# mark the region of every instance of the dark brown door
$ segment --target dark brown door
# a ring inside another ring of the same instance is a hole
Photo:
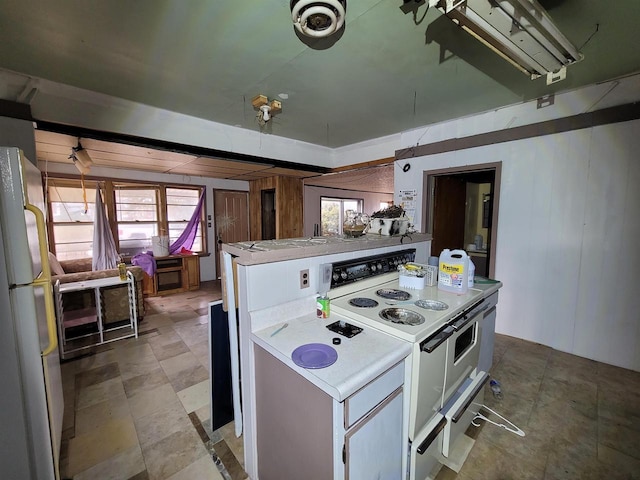
[[[432,255],[439,256],[443,249],[464,249],[465,204],[466,200],[466,181],[460,175],[443,175],[435,177],[434,202],[433,237],[431,250]]]
[[[261,201],[262,209],[261,213],[262,217],[261,226],[262,224],[261,233],[261,240],[270,240],[276,238],[276,194],[275,189],[270,189],[268,190],[262,190],[261,195]]]
[[[221,243],[231,243],[249,240],[249,225],[248,192],[243,191],[214,190],[214,220],[216,236],[216,263],[217,277],[219,277],[221,272],[219,266],[219,251]]]

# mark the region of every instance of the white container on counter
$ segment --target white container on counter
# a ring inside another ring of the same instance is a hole
[[[470,270],[469,263],[470,259],[464,250],[454,250],[444,249],[440,255],[439,260],[438,289],[444,291],[457,294],[465,294],[469,287],[469,276]]]
[[[161,257],[169,255],[169,236],[152,236],[152,252],[155,257]]]
[[[385,236],[403,235],[408,231],[409,219],[404,217],[391,219],[381,218],[371,218],[370,225],[368,232],[370,234],[377,234]]]

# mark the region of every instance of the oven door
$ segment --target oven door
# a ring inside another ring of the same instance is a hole
[[[442,440],[447,420],[443,414],[437,413],[427,424],[424,429],[417,433],[415,439],[411,444],[410,457],[409,480],[422,480],[435,477],[430,475],[436,466],[440,464],[439,459],[442,446]]]
[[[450,326],[445,326],[423,341],[414,346],[412,373],[412,389],[410,413],[409,437],[413,441],[416,435],[442,406],[445,377],[445,365],[447,354],[447,340],[456,331]]]
[[[481,407],[484,399],[484,387],[490,377],[488,373],[481,371],[473,378],[466,378],[456,393],[447,404],[443,411],[446,421],[443,432],[442,447],[442,454],[446,457],[448,457],[457,439],[466,431],[474,417]]]
[[[450,325],[455,331],[448,340],[447,344],[446,376],[444,402],[454,393],[465,379],[474,374],[478,364],[480,348],[480,337],[479,320],[483,319],[482,309],[454,321]]]

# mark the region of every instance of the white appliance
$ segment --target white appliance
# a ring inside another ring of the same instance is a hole
[[[59,479],[59,455],[64,404],[49,264],[41,173],[17,148],[0,147],[0,312],[0,365],[2,392],[0,396],[0,471],[3,479],[14,480],[38,479],[39,480]]]
[[[354,321],[375,328],[412,344],[408,441],[410,445],[409,464],[409,480],[424,480],[443,457],[449,457],[456,441],[464,432],[483,402],[483,386],[489,379],[488,370],[481,370],[478,366],[482,335],[481,324],[485,311],[493,306],[485,298],[487,292],[475,288],[462,295],[440,291],[436,286],[419,289],[400,288],[397,265],[411,259],[397,257],[398,251],[394,254],[355,259],[333,264],[332,287],[329,292],[332,311]]]

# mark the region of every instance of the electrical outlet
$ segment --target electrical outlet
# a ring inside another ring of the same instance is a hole
[[[309,271],[310,270],[306,269],[300,271],[300,287],[301,289],[308,288],[309,286]]]

